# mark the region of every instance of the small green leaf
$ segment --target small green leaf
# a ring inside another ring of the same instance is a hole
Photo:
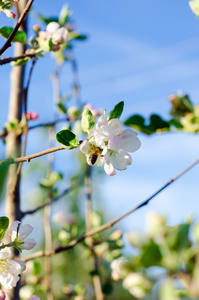
[[[109,116],[109,120],[113,119],[114,118],[119,119],[123,111],[124,106],[124,102],[122,101],[118,103],[113,109],[110,113]]]
[[[71,13],[68,8],[68,5],[64,4],[61,10],[59,17],[59,23],[61,26],[65,25],[65,24],[70,16],[71,16]]]
[[[67,110],[63,103],[61,103],[61,102],[57,104],[59,111],[60,111],[65,114],[67,113]]]
[[[79,146],[78,143],[78,137],[72,132],[68,130],[63,130],[59,131],[56,135],[56,140],[66,148],[69,149],[73,149]]]
[[[155,114],[154,114],[150,116],[150,122],[147,126],[145,123],[145,119],[142,116],[138,115],[134,115],[127,119],[124,123],[126,125],[135,128],[135,129],[148,135],[152,134],[156,132],[162,132],[169,131],[170,129],[170,123],[164,120],[159,116]]]
[[[74,31],[70,31],[68,36],[67,41],[74,40],[72,39],[81,40],[85,40],[89,37],[87,35],[83,34],[79,34],[79,33]]]
[[[50,18],[42,16],[43,15],[38,15],[38,18],[45,23],[48,24],[52,22],[57,22],[58,24],[58,18],[56,17],[50,17]]]
[[[62,174],[56,172],[52,172],[47,178],[42,178],[40,184],[43,187],[48,188],[52,188],[56,182],[57,182],[62,179],[63,175],[62,177]]]
[[[12,67],[13,66],[16,66],[23,65],[31,59],[29,58],[22,58],[24,59],[19,59],[16,61],[11,62]]]
[[[144,247],[143,246],[142,253],[140,256],[140,261],[145,268],[147,268],[153,266],[158,266],[160,265],[162,256],[159,246],[152,241],[150,243]]]
[[[0,217],[0,241],[1,241],[5,233],[5,232],[7,229],[9,225],[9,219],[6,217]]]
[[[90,132],[94,126],[95,124],[95,120],[93,115],[91,111],[88,108],[84,109],[84,110],[82,114],[81,124],[83,131],[88,133],[89,135],[90,133]]]
[[[37,261],[34,260],[33,263],[33,270],[32,271],[33,275],[36,275],[34,276],[39,275],[40,275],[42,271],[42,269],[41,264]]]
[[[17,32],[14,37],[12,41],[15,42],[19,42],[25,44],[26,44],[26,36],[25,32],[21,31],[17,31]],[[8,39],[8,38],[12,32],[14,28],[5,26],[0,28],[0,36],[1,34],[4,38]]]

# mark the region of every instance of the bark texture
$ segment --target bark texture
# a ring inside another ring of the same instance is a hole
[[[15,220],[21,220],[20,211],[20,172],[18,175],[17,172],[18,164],[14,164],[9,166],[7,180],[6,191],[5,214],[10,219],[10,224]],[[23,66],[14,66],[11,72],[10,85],[10,94],[9,105],[8,120],[9,122],[17,119],[20,122],[22,114],[23,98],[23,87],[25,67]],[[9,158],[19,157],[21,149],[21,138],[17,135],[16,131],[12,131],[8,133],[6,140],[6,157]],[[6,290],[6,300],[19,300],[19,286],[10,290]],[[25,49],[24,45],[19,43],[15,43],[14,48],[14,56],[20,56],[24,54]],[[17,5],[18,16],[20,16],[26,4],[26,0],[21,0]],[[20,29],[26,32],[26,20],[22,25]],[[13,255],[15,254],[13,250]]]

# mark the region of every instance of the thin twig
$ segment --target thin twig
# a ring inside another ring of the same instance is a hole
[[[66,148],[62,147],[64,146],[60,146],[58,147],[54,147],[37,153],[30,155],[16,158],[12,159],[12,158],[4,160],[1,160],[0,162],[0,166],[6,163],[12,164],[20,162],[30,162],[31,159],[37,158],[53,152],[54,152],[66,149]]]
[[[34,125],[30,126],[28,126],[28,130],[30,130],[42,127],[48,127],[58,124],[56,123],[67,122],[69,121],[68,117],[63,118],[57,119],[51,122],[47,122]],[[0,133],[0,138],[5,138],[8,133],[7,130],[5,130]],[[21,133],[20,134],[21,136]]]
[[[46,127],[56,125],[57,123],[69,121],[67,117],[63,118],[57,119],[51,122],[42,123],[34,125],[29,127],[29,131],[30,130],[42,127]]]
[[[99,270],[98,259],[95,252],[94,247],[94,237],[92,236],[87,239],[88,248],[90,249],[92,262],[94,271],[93,279],[93,283],[94,287],[96,300],[103,300],[104,296],[102,292],[101,282],[99,274]],[[86,213],[85,217],[86,225],[86,232],[88,232],[93,229],[92,228],[92,200],[91,181],[91,166],[88,165],[87,170],[85,176],[85,184],[86,204]]]
[[[35,57],[35,55],[38,53],[33,54],[35,53],[27,54],[29,53],[22,55],[21,56],[13,57],[1,58],[0,61],[0,65],[3,65],[9,63],[13,61],[16,61],[20,59],[26,58],[26,57],[30,58]]]
[[[68,188],[64,190],[61,194],[54,198],[47,201],[34,209],[23,212],[22,213],[23,216],[30,214],[34,214],[35,213],[41,209],[52,204],[53,203],[54,203],[66,195],[70,192],[72,191],[77,187],[78,187],[80,183],[81,183],[83,179],[81,178],[79,179],[72,185]]]
[[[32,259],[44,256],[48,256],[52,255],[71,249],[86,238],[92,236],[105,230],[112,227],[115,224],[125,217],[141,208],[142,207],[146,205],[156,196],[171,184],[183,175],[198,163],[199,163],[199,159],[198,159],[173,178],[157,191],[150,197],[137,206],[127,212],[107,223],[98,227],[98,228],[91,230],[90,231],[85,233],[81,236],[78,238],[73,240],[67,245],[63,247],[58,247],[50,251],[46,252],[42,250],[30,255],[23,258],[22,257],[23,261],[33,260]]]
[[[8,48],[11,46],[11,43],[19,28],[26,16],[31,6],[34,1],[35,0],[29,0],[26,5],[22,13],[18,19],[16,24],[12,32],[3,46],[0,50],[0,55],[2,55],[6,50]]]

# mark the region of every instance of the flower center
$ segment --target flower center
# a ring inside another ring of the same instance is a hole
[[[8,274],[9,264],[7,260],[2,261],[4,260],[0,261],[0,273],[7,272]]]

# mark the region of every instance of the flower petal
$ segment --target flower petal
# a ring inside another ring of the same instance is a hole
[[[26,237],[30,235],[30,234],[33,230],[33,227],[32,226],[28,224],[23,224],[25,225],[20,226],[18,234],[18,241],[24,241],[22,240],[26,239]]]
[[[17,236],[17,232],[18,226],[20,222],[19,221],[16,221],[12,222],[10,229],[11,235],[11,240],[14,241],[15,240]]]
[[[111,127],[106,125],[102,125],[100,128],[99,135],[100,133],[101,139],[103,139],[105,141],[109,140],[115,133],[115,132],[114,128]]]
[[[114,167],[115,169],[119,170],[123,170],[127,169],[127,163],[123,155],[121,154],[115,153],[111,155],[111,163]]]
[[[10,255],[11,253],[11,252],[10,248],[7,247],[1,250],[0,251],[0,261],[3,260],[7,259]]]
[[[114,176],[116,173],[114,168],[112,164],[106,164],[105,162],[104,169],[107,174],[107,175],[112,176]]]
[[[124,143],[121,137],[117,136],[115,136],[111,138],[108,143],[108,148],[112,150],[118,151],[119,149],[123,149]]]
[[[103,157],[99,156],[98,157],[96,162],[97,166],[101,167],[103,164],[103,159],[104,161]]]
[[[60,25],[56,22],[51,22],[47,25],[46,30],[46,32],[51,35],[53,35],[58,28],[60,28]]]
[[[127,165],[131,165],[132,163],[132,159],[131,155],[127,152],[122,150],[119,150],[119,154],[121,154],[123,156],[127,163]]]
[[[90,143],[86,140],[84,141],[80,144],[80,151],[84,153],[88,153],[90,149]]]
[[[134,133],[132,130],[128,130],[127,132],[126,130],[122,133],[121,137],[124,143],[123,147],[122,149],[128,152],[134,152],[138,150],[140,148],[141,144],[140,140],[139,139]]]
[[[108,122],[108,126],[112,126],[110,127],[114,128],[115,132],[115,135],[118,135],[122,133],[123,131],[122,122],[120,120],[116,119],[112,119]]]
[[[17,262],[19,265],[20,263],[21,269],[21,274],[24,270],[25,272],[26,266],[26,265],[24,261],[16,260],[14,261]]]
[[[20,245],[20,248],[23,250],[29,250],[35,247],[36,245],[36,243],[34,239],[32,238],[28,238],[30,239],[26,239],[23,244]]]

